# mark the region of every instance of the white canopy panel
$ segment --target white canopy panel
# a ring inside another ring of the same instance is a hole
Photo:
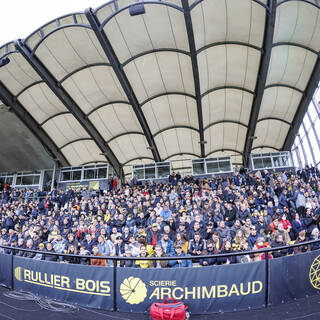
[[[0,59],[5,59],[0,68],[0,100],[12,107],[17,114],[22,110],[31,122],[32,131],[42,141],[48,139],[52,154],[58,154],[72,165],[108,160],[120,174],[129,174],[128,164],[147,163],[153,161],[180,160],[216,156],[231,155],[234,163],[239,163],[252,150],[282,150],[292,135],[315,80],[319,79],[318,69],[320,42],[320,6],[314,2],[298,0],[277,1],[277,7],[269,7],[273,1],[261,0],[151,0],[112,0],[98,8],[66,15],[52,21],[41,27],[24,40],[0,46]],[[137,4],[144,5],[145,13],[131,15]]]

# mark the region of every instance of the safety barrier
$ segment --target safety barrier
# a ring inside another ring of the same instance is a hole
[[[40,251],[13,248],[5,246],[0,247],[11,251],[10,254],[0,254],[0,283],[11,289],[29,292],[45,297],[89,307],[124,312],[146,313],[152,302],[172,297],[178,300],[183,300],[189,305],[191,312],[197,314],[223,312],[266,307],[288,301],[320,293],[320,250],[270,259],[269,252],[288,249],[292,251],[295,247],[306,246],[320,242],[316,240],[288,246],[276,248],[266,248],[259,250],[247,252],[237,252],[207,256],[198,256],[197,259],[206,258],[217,258],[265,253],[265,260],[255,262],[193,268],[152,268],[146,269],[123,267],[118,267],[118,261],[175,260],[177,257],[149,258],[107,257],[79,256],[83,259],[108,259],[113,261],[113,267],[99,267],[84,265],[43,261],[17,256],[13,252],[22,251],[38,253]],[[78,255],[60,254],[52,253],[59,256],[79,257]],[[191,257],[178,257],[183,261]]]

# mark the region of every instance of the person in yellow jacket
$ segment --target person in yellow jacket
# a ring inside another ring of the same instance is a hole
[[[152,261],[148,260],[136,260],[135,263],[135,267],[140,268],[148,268],[153,266]],[[141,244],[139,256],[137,257],[150,257],[150,255],[148,255],[146,248],[146,246],[142,245]]]

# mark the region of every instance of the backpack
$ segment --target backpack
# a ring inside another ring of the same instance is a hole
[[[163,303],[153,303],[150,308],[150,315],[152,320],[182,320],[189,319],[189,313],[185,311],[189,308],[182,301],[178,302],[174,299],[172,298],[168,298],[170,299],[166,299]]]

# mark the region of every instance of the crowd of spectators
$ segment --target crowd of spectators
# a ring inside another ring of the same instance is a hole
[[[195,265],[219,265],[264,260],[265,254],[257,253],[222,258],[213,258],[209,255],[222,253],[243,252],[269,247],[275,248],[312,239],[319,239],[320,205],[320,175],[317,167],[307,166],[298,172],[284,171],[276,173],[265,170],[254,173],[241,169],[231,176],[196,179],[190,176],[182,178],[179,173],[171,173],[167,183],[151,182],[139,185],[136,180],[123,186],[109,184],[109,190],[102,190],[95,192],[53,189],[49,192],[13,189],[6,184],[0,192],[0,245],[12,247],[0,249],[0,253],[11,254],[41,260],[101,266],[111,266],[113,262],[109,259],[88,258],[83,256],[154,257],[176,257],[176,260],[121,260],[120,267],[189,267]],[[291,251],[287,249],[276,250],[268,257],[275,258],[320,248],[320,244],[300,246]],[[51,252],[75,254],[75,257],[68,257],[50,254]],[[22,248],[38,250],[38,253],[21,251]],[[199,260],[198,256],[209,256]],[[191,258],[181,260],[181,256]]]

